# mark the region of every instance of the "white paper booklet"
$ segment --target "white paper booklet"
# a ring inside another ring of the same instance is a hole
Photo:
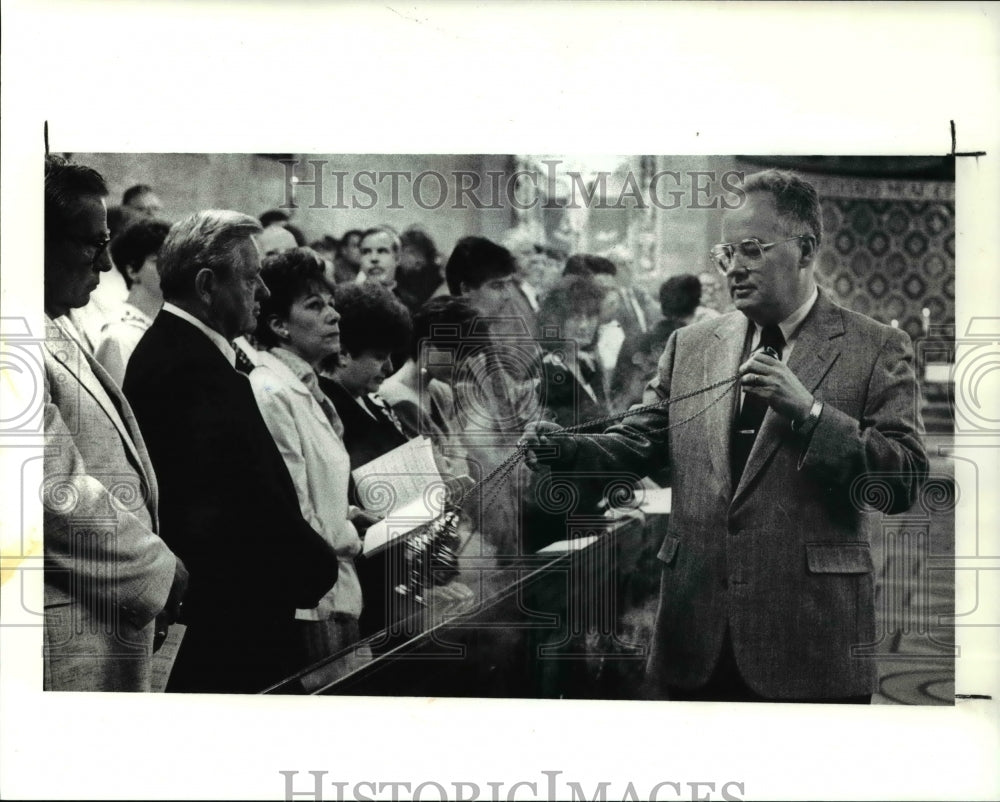
[[[413,439],[382,456],[354,470],[353,474],[361,504],[367,511],[384,516],[383,520],[369,527],[364,540],[364,554],[370,554],[383,548],[394,540],[443,513],[446,496],[445,485],[433,456],[432,445],[429,439],[423,437]]]

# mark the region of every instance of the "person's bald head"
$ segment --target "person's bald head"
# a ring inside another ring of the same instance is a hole
[[[255,235],[262,257],[281,253],[296,248],[297,244],[293,234],[280,224],[273,224],[264,228],[262,232]]]

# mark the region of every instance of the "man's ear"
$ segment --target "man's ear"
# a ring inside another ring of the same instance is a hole
[[[198,298],[206,305],[210,303],[212,294],[216,291],[216,283],[214,273],[210,268],[203,268],[195,275],[195,288]]]
[[[132,265],[126,265],[126,271],[132,284],[141,284],[140,273],[141,273],[142,265],[136,267]]]
[[[817,254],[818,248],[815,236],[811,235],[805,235],[800,241],[801,252],[799,267],[803,269],[811,266],[814,262]]]

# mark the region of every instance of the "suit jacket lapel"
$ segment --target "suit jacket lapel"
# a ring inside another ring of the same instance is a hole
[[[749,322],[743,314],[731,314],[720,319],[720,325],[714,330],[715,339],[704,352],[703,373],[701,386],[711,385],[735,374],[739,366]],[[710,444],[710,459],[717,475],[729,482],[731,477],[730,458],[732,424],[739,398],[739,390],[730,390],[730,397],[712,406],[703,417],[706,435],[705,442]],[[705,404],[725,390],[721,388],[704,397]]]
[[[801,326],[796,336],[794,349],[787,365],[809,392],[814,392],[841,353],[836,339],[844,334],[843,317],[838,307],[832,303],[821,293],[815,305]],[[744,492],[755,476],[762,468],[787,434],[788,422],[772,409],[768,409],[747,461],[743,475],[734,495],[734,500]]]
[[[105,413],[119,431],[121,437],[150,493],[149,504],[155,522],[158,497],[158,490],[153,469],[137,422],[126,399],[110,376],[104,369],[73,336],[58,323],[47,321],[46,349],[67,371],[71,373]],[[90,370],[81,369],[80,362],[71,356],[74,352],[79,355],[79,359],[86,362]]]

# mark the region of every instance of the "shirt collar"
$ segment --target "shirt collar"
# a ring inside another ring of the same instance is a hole
[[[289,369],[294,375],[309,391],[321,405],[328,400],[320,387],[317,375],[310,364],[299,356],[288,349],[279,346],[270,349],[269,353]]]
[[[235,370],[236,353],[228,340],[218,332],[210,328],[191,314],[171,303],[165,302],[161,309],[188,322],[204,333],[220,351]]]
[[[152,318],[131,303],[125,302],[122,308],[122,322],[139,322],[148,328],[152,323]]]
[[[795,338],[798,329],[809,313],[818,298],[818,288],[814,287],[813,291],[807,300],[784,320],[778,324],[786,343],[790,342]],[[759,337],[762,327],[754,322],[756,334]]]
[[[306,361],[291,351],[279,346],[270,349],[270,353],[292,371],[295,376],[300,380],[304,381],[311,376],[315,376],[313,369]]]

